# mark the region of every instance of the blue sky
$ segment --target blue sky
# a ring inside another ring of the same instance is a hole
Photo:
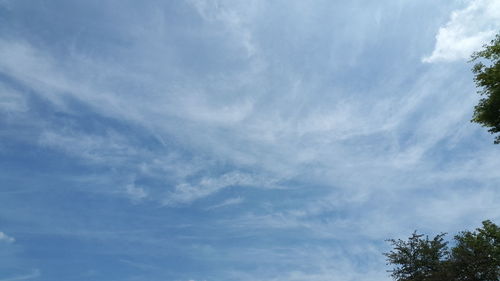
[[[431,234],[476,228],[483,219],[500,220],[500,182],[498,148],[484,128],[469,122],[477,99],[468,57],[500,29],[500,2],[495,0],[452,0],[308,1],[220,0],[136,1],[0,0],[0,281],[28,280],[41,281],[154,281],[295,280],[376,281],[389,280],[382,252],[387,250],[386,238],[404,238],[416,229]]]

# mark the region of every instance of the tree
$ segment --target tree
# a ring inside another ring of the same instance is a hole
[[[414,281],[441,280],[443,273],[447,271],[442,268],[446,265],[443,261],[449,256],[447,245],[443,238],[445,234],[443,233],[435,236],[431,241],[427,235],[424,239],[422,234],[418,234],[415,231],[412,236],[406,241],[399,239],[398,240],[392,239],[387,240],[392,244],[394,250],[384,254],[387,258],[388,264],[391,264],[395,267],[389,271],[394,279],[400,281]]]
[[[490,221],[484,221],[483,226],[475,231],[464,231],[455,236],[453,246],[449,250],[448,243],[444,239],[444,233],[436,236],[431,240],[426,236],[415,232],[406,241],[402,240],[388,239],[394,250],[384,254],[387,258],[388,265],[392,265],[390,272],[394,280],[399,281],[500,281],[500,228]]]
[[[475,53],[472,56],[472,61],[476,62],[472,70],[475,75],[474,79],[476,86],[480,88],[478,92],[482,97],[479,102],[475,107],[473,117],[471,121],[480,124],[485,127],[489,128],[490,133],[495,134],[500,132],[500,33],[491,41],[490,45],[485,45],[483,50]],[[500,144],[500,134],[495,139],[494,144]],[[486,66],[482,61],[488,61]]]
[[[483,221],[483,227],[473,232],[467,231],[461,232],[459,235],[455,236],[456,246],[452,249],[450,258],[456,281],[498,281],[500,276],[500,228],[490,221]]]

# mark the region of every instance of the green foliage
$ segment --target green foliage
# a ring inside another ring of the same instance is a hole
[[[454,237],[454,246],[449,249],[448,244],[443,238],[445,234],[440,234],[431,239],[415,232],[407,241],[388,239],[394,250],[384,254],[387,258],[388,265],[394,267],[389,271],[394,280],[399,281],[500,281],[500,228],[490,221],[483,221],[483,227],[473,231],[463,231]]]
[[[495,281],[499,280],[500,272],[500,228],[489,221],[484,221],[483,227],[473,232],[465,231],[454,237],[458,244],[452,249],[451,256],[451,260],[457,281]]]
[[[423,235],[415,233],[406,241],[400,239],[396,240],[392,239],[388,240],[392,245],[395,250],[385,253],[388,263],[396,266],[390,271],[392,276],[395,280],[406,281],[414,281],[439,280],[438,276],[443,272],[444,261],[449,255],[447,248],[447,243],[443,240],[445,233],[435,236],[431,241],[427,235],[424,239]]]
[[[488,127],[490,133],[495,134],[500,132],[500,33],[495,39],[491,41],[490,45],[486,45],[482,51],[477,52],[472,55],[472,61],[477,61],[472,70],[475,75],[474,80],[477,86],[481,88],[478,92],[482,97],[479,102],[475,107],[474,115],[471,121],[480,124],[485,127]],[[494,144],[500,144],[500,135],[495,138]],[[484,65],[483,61],[488,61],[488,65]]]

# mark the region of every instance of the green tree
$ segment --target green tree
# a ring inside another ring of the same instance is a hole
[[[475,107],[474,114],[471,121],[480,124],[485,127],[489,128],[490,133],[495,134],[500,132],[500,34],[493,39],[489,45],[485,45],[483,50],[475,53],[472,56],[472,61],[476,62],[472,70],[475,75],[474,79],[476,86],[480,88],[478,92],[482,97],[479,102]],[[500,134],[495,139],[494,144],[500,144]]]
[[[394,280],[401,281],[420,281],[443,280],[443,275],[447,272],[444,268],[446,265],[445,261],[449,255],[447,244],[443,239],[444,233],[435,236],[432,240],[427,236],[414,232],[408,239],[408,241],[391,239],[387,240],[393,245],[393,250],[384,254],[387,258],[388,263],[394,267],[389,271]]]
[[[472,231],[464,231],[455,236],[453,245],[449,250],[448,243],[443,238],[445,234],[440,234],[431,239],[421,234],[414,233],[406,240],[388,239],[394,249],[385,254],[388,264],[393,267],[389,271],[394,280],[399,281],[500,281],[500,227],[489,221],[484,221],[482,227]]]
[[[456,281],[498,281],[500,276],[500,228],[490,221],[483,221],[483,227],[473,232],[469,231],[465,231],[455,236],[456,246],[452,248],[450,260],[452,265]]]

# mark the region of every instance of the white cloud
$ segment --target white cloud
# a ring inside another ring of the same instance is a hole
[[[14,238],[9,236],[3,232],[0,232],[0,242],[12,243],[16,241],[15,240]]]
[[[230,198],[225,200],[221,203],[208,207],[207,210],[211,210],[219,208],[228,206],[233,205],[241,204],[244,200],[244,199],[240,197],[236,197],[234,198]]]
[[[163,203],[168,206],[173,206],[173,205],[190,203],[194,201],[218,192],[223,189],[233,186],[247,186],[265,188],[272,188],[274,185],[273,181],[269,180],[249,174],[238,172],[230,172],[214,178],[204,177],[195,184],[187,183],[181,183],[176,186],[174,191],[170,192]]]
[[[127,195],[129,195],[133,201],[140,201],[148,197],[148,193],[147,192],[144,188],[136,186],[135,184],[127,184],[125,188]]]
[[[125,259],[120,259],[119,261],[123,263],[131,266],[137,268],[145,270],[154,270],[158,268],[149,264],[143,263],[138,262]]]
[[[177,115],[186,117],[193,121],[208,123],[212,125],[220,124],[221,125],[234,125],[239,123],[251,114],[253,104],[248,100],[233,104],[226,104],[222,106],[211,105],[210,103],[204,100],[204,97],[196,96],[191,96],[180,100],[180,104],[179,109],[183,109]]]
[[[138,151],[132,146],[130,144],[126,137],[113,131],[109,131],[102,135],[97,135],[83,134],[70,128],[60,128],[56,130],[48,129],[41,134],[38,141],[40,145],[59,149],[65,151],[69,154],[77,155],[90,161],[111,163],[121,161],[125,158],[138,155]]]
[[[162,82],[164,73],[150,74],[148,79],[124,61],[122,66],[76,56],[67,58],[69,68],[44,51],[22,41],[0,41],[0,69],[22,82],[55,105],[60,110],[65,111],[64,96],[70,96],[91,107],[98,114],[142,126],[158,138],[172,139],[204,157],[196,159],[171,158],[167,148],[151,151],[141,147],[126,134],[109,130],[100,135],[79,131],[79,127],[65,127],[47,126],[39,135],[38,144],[57,149],[92,162],[127,168],[138,174],[149,175],[164,180],[167,174],[172,190],[167,191],[166,205],[189,203],[215,193],[231,185],[242,185],[249,176],[235,173],[192,181],[185,180],[202,171],[211,171],[213,159],[222,159],[238,167],[244,166],[264,172],[268,176],[252,175],[251,186],[269,185],[267,178],[291,179],[311,174],[323,184],[349,188],[375,188],[372,183],[377,181],[377,186],[404,186],[401,170],[419,165],[432,165],[434,161],[425,154],[455,132],[457,124],[466,123],[470,106],[464,92],[468,84],[461,79],[450,88],[446,79],[451,75],[448,71],[432,70],[415,80],[412,87],[403,94],[380,97],[378,91],[386,93],[401,92],[399,88],[385,88],[364,94],[362,99],[351,98],[354,93],[331,90],[327,98],[317,91],[320,85],[301,77],[301,73],[294,70],[281,70],[278,74],[269,69],[250,68],[212,77],[205,86],[202,79],[182,77],[183,82],[170,84]],[[244,33],[250,30],[252,18],[239,7],[223,1],[191,1],[204,21],[230,23],[229,27]],[[465,26],[482,11],[486,19],[494,19],[498,14],[498,3],[480,0],[472,2],[467,9],[455,12],[446,30],[474,29],[480,30],[481,24],[474,28]],[[114,79],[148,85],[141,93],[124,91],[116,85],[108,82]],[[471,176],[465,165],[447,173],[450,181],[457,177],[467,178]],[[145,198],[145,190],[130,187],[120,190],[135,198]],[[8,103],[9,108],[23,109],[23,99],[14,99]],[[279,98],[260,90],[275,84]],[[408,79],[403,72],[391,78],[397,84]],[[417,112],[428,112],[419,119],[412,119]],[[364,170],[366,175],[360,178],[355,171]],[[97,80],[91,73],[101,73],[102,77]],[[258,44],[260,37],[251,37]],[[444,83],[448,89],[438,89]],[[436,173],[424,169],[421,173]],[[411,174],[412,179],[422,175]],[[277,78],[280,84],[270,81]],[[487,22],[479,17],[478,22]]]
[[[67,107],[62,100],[64,95],[68,95],[93,108],[98,114],[141,125],[159,139],[173,139],[203,156],[198,159],[185,159],[171,158],[167,148],[153,151],[140,147],[129,135],[109,130],[101,134],[83,132],[76,126],[44,126],[37,140],[40,145],[58,149],[91,162],[129,168],[138,174],[150,174],[161,179],[167,174],[175,187],[167,194],[166,205],[191,202],[215,193],[230,185],[223,185],[226,175],[219,178],[222,182],[214,183],[215,179],[190,182],[185,179],[201,171],[210,171],[213,159],[222,159],[237,166],[256,167],[272,178],[286,179],[312,173],[324,184],[353,188],[366,187],[373,188],[374,179],[387,175],[379,186],[401,185],[397,182],[399,169],[422,163],[427,152],[455,131],[455,124],[466,123],[469,105],[464,97],[467,84],[461,80],[445,90],[439,88],[450,75],[449,71],[434,69],[416,79],[411,89],[404,94],[379,98],[376,91],[365,94],[362,100],[353,99],[348,93],[333,91],[331,99],[308,97],[303,93],[315,93],[317,84],[305,82],[294,82],[297,75],[292,72],[279,90],[287,93],[286,99],[277,99],[269,95],[243,91],[249,85],[265,83],[260,72],[242,72],[250,76],[232,81],[232,74],[211,80],[210,87],[202,87],[193,80],[193,86],[178,85],[172,90],[162,93],[163,88],[154,81],[145,80],[132,70],[125,73],[115,66],[74,59],[73,68],[84,74],[78,82],[71,78],[72,71],[56,63],[50,56],[26,43],[0,41],[0,67],[50,101],[63,112]],[[111,77],[131,78],[155,86],[137,95],[133,92],[112,91],[116,85],[107,85],[108,89],[85,72],[98,72],[104,68]],[[417,111],[429,110],[426,116],[416,122],[411,118]],[[267,180],[256,171],[253,181],[262,186]],[[365,142],[353,145],[351,141],[367,140],[377,136],[380,144]],[[406,128],[411,129],[410,141],[400,142]],[[366,177],[358,177],[353,171],[366,170]],[[395,82],[408,78],[402,75],[394,77]],[[11,61],[10,55],[19,58],[18,64]],[[385,92],[401,91],[399,89],[380,89]],[[461,98],[445,99],[458,94]],[[137,189],[136,197],[144,195]],[[242,94],[237,96],[232,94],[241,90]],[[301,108],[295,112],[291,108]]]
[[[494,0],[472,0],[466,8],[452,12],[450,20],[442,27],[440,28],[436,37],[436,45],[431,55],[423,58],[423,62],[432,63],[442,61],[452,61],[469,58],[474,51],[478,51],[484,43],[488,43],[500,29],[500,1]]]
[[[10,114],[21,113],[25,112],[29,109],[25,98],[22,94],[16,91],[11,89],[2,83],[0,81],[0,113],[4,112],[5,113]]]
[[[240,259],[243,258],[252,264],[257,260],[261,262],[270,263],[278,266],[269,266],[262,269],[256,274],[253,272],[233,270],[227,273],[231,280],[248,280],[283,281],[288,280],[301,281],[305,280],[318,281],[336,280],[340,281],[363,280],[375,281],[386,280],[387,273],[385,271],[383,265],[383,257],[378,250],[372,244],[357,241],[358,245],[353,245],[347,250],[334,246],[324,246],[320,247],[311,245],[305,245],[286,247],[247,248],[243,256],[240,249],[230,254]],[[360,268],[359,263],[352,257],[357,257],[365,259],[370,259],[371,263]]]
[[[0,281],[14,281],[27,280],[34,279],[40,277],[41,274],[39,270],[33,270],[33,272],[25,275],[18,276],[2,279],[0,279]]]
[[[237,38],[249,57],[255,55],[257,51],[257,47],[253,39],[250,31],[245,26],[243,19],[237,11],[233,9],[229,9],[222,1],[216,0],[188,0],[187,2],[193,6],[204,20],[211,22],[221,22],[228,31],[236,38]],[[245,5],[247,10],[249,10],[251,4],[249,5]],[[255,0],[253,4],[257,3]],[[249,2],[248,0],[243,2]]]

